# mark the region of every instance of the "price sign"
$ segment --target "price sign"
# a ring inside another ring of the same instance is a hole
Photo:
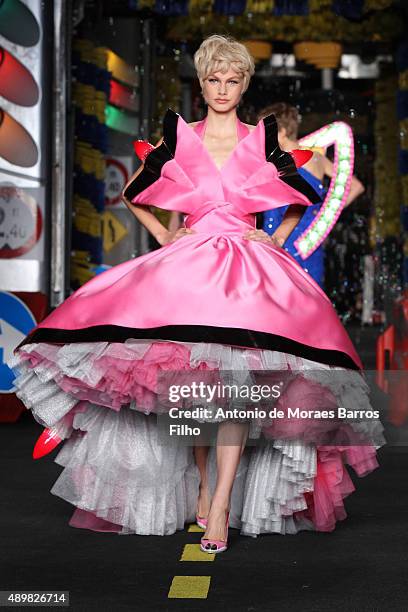
[[[128,180],[128,170],[124,164],[117,159],[109,158],[106,161],[105,190],[105,204],[108,206],[113,206],[119,204],[121,201],[121,194]]]
[[[18,257],[30,251],[39,240],[43,229],[43,219],[41,210],[35,199],[21,188],[10,186],[0,186],[0,258],[4,259]]]

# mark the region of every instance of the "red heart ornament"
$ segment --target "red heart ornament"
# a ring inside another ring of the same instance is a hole
[[[293,159],[297,168],[304,165],[306,163],[310,160],[314,153],[310,150],[304,149],[295,149],[291,151],[289,151],[289,152]]]
[[[140,161],[144,161],[149,153],[155,148],[152,144],[147,141],[141,140],[135,140],[137,141],[133,141],[133,144],[136,155],[142,160]]]

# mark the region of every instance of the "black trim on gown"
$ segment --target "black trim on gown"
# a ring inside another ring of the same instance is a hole
[[[298,173],[296,165],[292,156],[287,152],[280,149],[278,138],[278,127],[275,115],[271,114],[263,119],[265,130],[265,156],[267,161],[273,163],[277,168],[279,172],[279,179],[285,182],[291,187],[304,195],[314,204],[321,202],[321,197],[307,181]]]
[[[111,325],[101,325],[75,330],[69,330],[49,328],[41,328],[30,333],[15,350],[28,343],[35,343],[44,342],[60,344],[83,342],[123,342],[131,338],[138,339],[176,341],[194,343],[198,342],[223,344],[245,348],[254,348],[289,353],[307,359],[329,365],[359,370],[351,357],[341,351],[312,347],[279,335],[240,328],[235,328],[194,325],[173,325],[151,328],[133,328]]]
[[[163,141],[159,146],[154,148],[145,158],[143,171],[128,185],[124,192],[124,196],[130,201],[138,194],[142,192],[149,187],[160,178],[162,168],[164,164],[174,158],[177,142],[177,132],[178,114],[168,108],[163,120]]]

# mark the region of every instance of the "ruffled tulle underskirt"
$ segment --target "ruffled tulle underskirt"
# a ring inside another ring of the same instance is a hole
[[[16,393],[40,424],[64,432],[68,437],[54,460],[64,468],[50,492],[77,506],[69,525],[101,531],[113,531],[121,534],[170,535],[194,520],[200,479],[192,448],[176,437],[171,444],[163,444],[158,432],[157,417],[167,409],[159,399],[160,379],[164,375],[167,382],[179,372],[212,372],[238,384],[255,382],[253,372],[287,373],[288,386],[276,405],[284,410],[294,401],[303,408],[311,409],[344,406],[364,411],[370,409],[367,383],[359,372],[326,365],[281,352],[213,344],[139,340],[130,339],[123,343],[94,342],[64,344],[35,343],[23,345],[7,364],[14,369]],[[230,524],[244,535],[255,536],[264,533],[294,534],[301,530],[331,531],[346,515],[343,499],[355,489],[345,465],[350,465],[360,477],[377,468],[376,450],[385,443],[380,420],[355,418],[336,420],[284,419],[249,419],[251,438],[258,439],[259,445],[246,447],[240,461],[232,490]],[[208,458],[209,489],[214,490],[216,479],[216,449],[211,446]]]

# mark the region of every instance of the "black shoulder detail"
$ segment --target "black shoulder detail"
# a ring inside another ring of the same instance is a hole
[[[149,187],[160,178],[162,168],[164,164],[174,158],[177,142],[177,124],[179,115],[168,107],[163,120],[163,142],[149,153],[145,160],[143,169],[137,177],[129,184],[124,192],[124,196],[130,201],[137,195]]]
[[[321,202],[321,197],[302,176],[298,173],[295,162],[289,153],[281,150],[278,141],[278,127],[275,115],[271,114],[263,119],[265,131],[265,152],[266,160],[273,163],[277,167],[279,174],[279,178],[290,186],[304,195],[314,204]]]

